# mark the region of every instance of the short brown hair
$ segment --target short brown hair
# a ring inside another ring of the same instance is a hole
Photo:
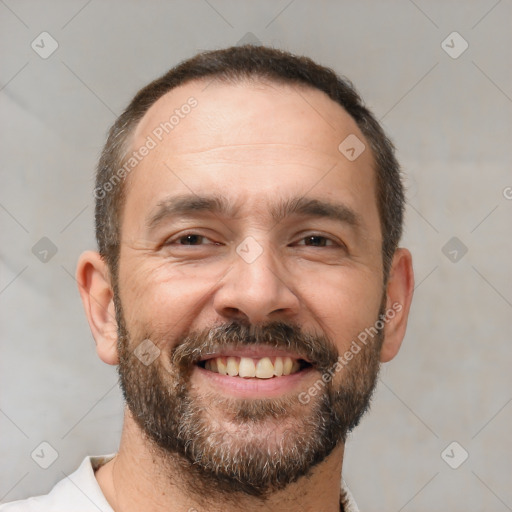
[[[125,192],[123,181],[112,186],[129,153],[131,137],[137,124],[148,110],[158,99],[171,90],[190,81],[210,78],[222,81],[235,82],[249,78],[266,79],[274,82],[307,86],[322,91],[343,107],[355,121],[369,143],[376,164],[377,198],[383,242],[382,247],[384,274],[386,283],[392,258],[402,234],[403,214],[405,200],[399,165],[394,154],[394,147],[371,112],[366,108],[350,81],[337,75],[333,70],[319,65],[307,57],[297,56],[287,52],[262,46],[245,45],[200,53],[194,57],[184,61],[139,91],[126,109],[117,119],[111,128],[97,168],[95,195],[96,199],[95,218],[96,236],[100,254],[106,262],[114,280],[116,279],[120,249],[120,231]]]

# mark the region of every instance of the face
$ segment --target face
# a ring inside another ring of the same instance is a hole
[[[127,178],[121,233],[121,248],[115,298],[119,335],[119,372],[127,404],[138,426],[161,453],[184,464],[201,481],[214,480],[223,490],[262,496],[295,481],[328,456],[356,424],[367,407],[377,377],[382,330],[340,368],[335,365],[362,332],[374,326],[383,310],[382,244],[372,157],[368,149],[352,162],[337,147],[351,133],[368,145],[353,119],[320,91],[274,84],[246,83],[235,85],[195,82],[171,91],[154,104],[137,127],[131,144],[135,150],[152,138],[157,143]],[[198,102],[166,133],[157,129],[192,96]]]

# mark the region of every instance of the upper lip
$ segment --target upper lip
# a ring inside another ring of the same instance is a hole
[[[302,355],[297,353],[282,350],[271,347],[259,346],[247,346],[249,347],[225,348],[203,355],[199,361],[204,361],[219,357],[243,357],[259,359],[265,357],[289,357],[295,360],[303,360],[311,364],[313,363]]]

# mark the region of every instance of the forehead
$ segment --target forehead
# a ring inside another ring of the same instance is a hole
[[[158,146],[151,156],[156,156],[162,152],[157,150],[172,151],[176,154],[201,151],[233,144],[266,144],[286,144],[296,146],[297,150],[304,149],[339,157],[338,146],[344,135],[354,134],[364,141],[363,136],[354,120],[343,108],[320,90],[300,85],[263,81],[254,78],[232,83],[215,80],[192,81],[170,91],[157,100],[144,115],[134,131],[133,146],[138,148],[150,134],[156,139]]]
[[[203,80],[191,82],[172,90],[156,101],[137,125],[132,138],[132,150],[136,151],[151,141],[152,148],[128,176],[125,212],[132,219],[145,217],[163,198],[184,193],[203,194],[208,192],[225,194],[234,201],[244,202],[254,212],[264,212],[267,208],[266,199],[281,195],[295,187],[293,196],[310,191],[317,197],[340,195],[350,207],[357,200],[365,202],[368,213],[377,216],[373,159],[370,151],[365,151],[354,161],[349,161],[339,150],[340,143],[350,136],[355,136],[368,147],[368,143],[350,115],[323,92],[312,88],[287,84],[246,80],[236,83]]]

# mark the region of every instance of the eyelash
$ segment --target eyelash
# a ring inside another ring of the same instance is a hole
[[[300,242],[309,238],[319,238],[324,239],[328,242],[332,242],[332,245],[320,246],[306,246],[306,244],[299,244],[306,247],[315,247],[320,248],[324,247],[339,248],[346,249],[346,245],[321,234],[308,234],[300,239]],[[195,236],[200,237],[204,239],[211,240],[204,235],[197,233],[193,232],[189,232],[180,235],[177,237],[170,239],[164,243],[164,246],[172,245],[177,242],[184,238],[191,236]],[[198,245],[189,244],[179,245],[182,247],[197,247]],[[220,245],[219,243],[215,243],[211,245]],[[200,246],[204,244],[199,244]]]

